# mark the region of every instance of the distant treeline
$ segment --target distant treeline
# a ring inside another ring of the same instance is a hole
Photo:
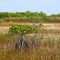
[[[54,14],[49,16],[45,13],[41,11],[42,12],[35,12],[27,11],[25,12],[14,12],[16,13],[12,12],[0,12],[0,22],[12,22],[10,21],[15,22],[60,22],[60,14]]]

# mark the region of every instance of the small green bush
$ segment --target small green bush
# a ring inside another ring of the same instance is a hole
[[[15,34],[16,33],[20,33],[25,34],[32,33],[34,30],[32,26],[26,25],[13,25],[13,26],[9,28],[8,34],[11,35]]]

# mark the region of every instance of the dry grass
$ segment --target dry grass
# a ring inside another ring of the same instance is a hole
[[[55,38],[57,39],[48,37],[46,38],[42,38],[42,39],[39,37],[36,38],[39,39],[38,42],[39,40],[38,45],[38,46],[30,50],[26,51],[25,50],[19,51],[15,51],[13,48],[15,41],[18,39],[19,35],[9,36],[5,34],[6,35],[1,34],[3,35],[0,35],[0,60],[60,60],[60,38]],[[28,38],[33,40],[34,39],[31,35],[27,35]],[[8,46],[9,44],[10,42],[10,46]]]
[[[33,23],[20,23],[21,22],[13,23],[13,22],[6,23],[5,21],[4,23],[0,23],[0,33],[7,33],[10,27],[11,27],[12,25],[33,25]],[[60,31],[60,23],[43,23],[43,28],[47,29],[47,30],[52,30],[50,32],[53,31],[52,33],[56,31],[56,32],[59,32]],[[39,25],[40,23],[35,23],[35,25]],[[54,31],[53,30],[54,30]]]
[[[37,34],[38,44],[38,45],[33,48],[29,50],[16,51],[14,50],[14,46],[16,41],[19,37],[19,35],[8,36],[7,34],[0,34],[0,60],[60,60],[60,31],[58,30],[47,30],[47,32],[43,32],[43,34],[41,35]],[[27,36],[27,40],[28,38],[31,42],[34,38],[32,34],[30,34],[25,36]],[[9,26],[8,25],[6,25],[5,26]],[[59,23],[58,25],[60,25]],[[1,24],[0,26],[2,26]],[[10,26],[11,26],[10,24],[9,27]],[[4,26],[4,23],[3,25]]]
[[[24,22],[20,23],[22,22],[2,22],[4,23],[0,23],[0,26],[11,26],[15,24],[20,25],[20,24],[23,25],[33,25],[33,23]],[[51,26],[56,26],[60,27],[60,23],[42,23],[43,25],[48,27]],[[39,25],[41,23],[36,23],[34,24]]]

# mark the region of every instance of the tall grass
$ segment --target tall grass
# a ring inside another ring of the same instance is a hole
[[[8,36],[7,34],[3,35],[5,34],[1,34],[0,37],[0,60],[60,60],[60,37],[58,38],[49,38],[51,37],[43,38],[45,37],[41,38],[38,34],[37,37],[38,41],[36,46],[29,50],[15,51],[14,49],[14,45],[16,41],[19,37],[19,33],[18,35]],[[26,35],[27,39],[31,40],[30,41],[34,40],[34,37],[30,35]]]

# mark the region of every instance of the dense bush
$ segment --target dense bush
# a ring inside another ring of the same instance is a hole
[[[35,12],[27,11],[25,12],[0,12],[0,22],[12,22],[10,21],[15,22],[31,22],[35,21],[36,22],[60,22],[60,14],[56,14],[48,15],[45,13],[41,11],[39,12]]]
[[[9,21],[18,22],[33,22],[33,20],[36,20],[36,22],[40,22],[40,20],[46,20],[47,15],[45,14],[47,13],[41,12],[33,12],[27,11],[25,12],[14,12],[16,13],[12,12],[0,12],[0,19],[1,19],[5,22],[11,22]]]
[[[32,26],[24,25],[13,25],[13,26],[9,28],[9,30],[8,34],[11,35],[15,34],[16,33],[22,33],[23,34],[32,33],[34,30]]]

